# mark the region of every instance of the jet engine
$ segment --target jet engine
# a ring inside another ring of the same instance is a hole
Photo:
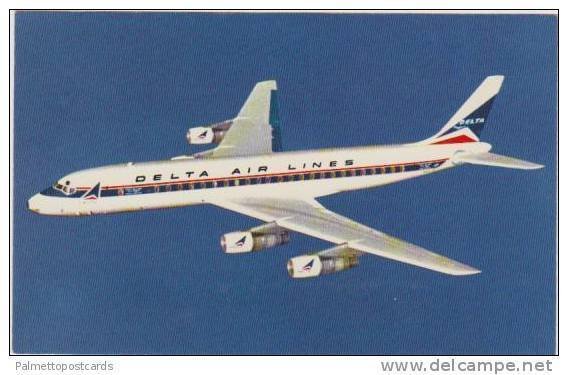
[[[223,122],[217,123],[210,125],[191,128],[188,131],[186,135],[187,142],[190,144],[208,144],[213,143],[217,144],[220,143],[231,126],[233,121],[225,121]]]
[[[220,240],[221,246],[224,252],[228,254],[248,253],[281,245],[289,242],[289,231],[282,230],[271,232],[257,232],[252,230],[247,232],[233,232],[224,234]]]
[[[343,254],[335,256],[330,256],[314,254],[315,255],[305,255],[292,258],[287,262],[287,268],[289,276],[293,278],[304,278],[317,277],[326,274],[334,273],[352,268],[359,264],[358,256],[354,254]]]

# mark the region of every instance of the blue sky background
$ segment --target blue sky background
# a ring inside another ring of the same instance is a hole
[[[555,347],[555,225],[557,18],[550,16],[303,15],[17,13],[16,17],[13,296],[13,350],[20,353],[273,354],[552,354]],[[330,247],[328,243],[297,234],[287,246],[254,254],[227,256],[219,248],[219,235],[259,224],[255,220],[208,206],[79,218],[42,217],[26,211],[26,199],[69,172],[104,164],[161,159],[200,150],[185,143],[185,132],[189,126],[224,120],[234,116],[257,80],[278,80],[283,146],[288,150],[418,141],[437,132],[486,75],[505,74],[504,86],[494,105],[482,138],[494,145],[494,151],[547,165],[541,170],[528,172],[484,167],[465,167],[377,189],[347,193],[322,199],[324,206],[363,223],[483,270],[479,276],[456,278],[374,257],[365,257],[357,269],[307,281],[290,280],[285,264],[290,257]]]

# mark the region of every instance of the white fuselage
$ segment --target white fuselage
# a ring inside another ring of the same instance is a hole
[[[375,187],[447,169],[457,165],[451,160],[455,152],[466,151],[475,153],[488,151],[492,147],[488,143],[475,142],[469,143],[434,145],[413,144],[389,146],[374,146],[275,153],[257,156],[214,159],[184,159],[114,165],[83,170],[69,174],[58,181],[59,186],[66,186],[75,191],[71,194],[50,188],[33,196],[28,203],[30,209],[40,214],[53,215],[88,215],[174,207],[213,202],[218,199],[252,196],[269,196],[283,198],[319,197],[345,191]]]

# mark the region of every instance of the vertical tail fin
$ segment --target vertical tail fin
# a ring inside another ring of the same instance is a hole
[[[497,75],[487,77],[459,109],[442,128],[437,134],[420,143],[437,144],[450,144],[455,143],[478,142],[480,134],[485,125],[494,99],[498,93],[505,77]]]

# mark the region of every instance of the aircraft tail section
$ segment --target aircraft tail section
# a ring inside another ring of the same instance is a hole
[[[497,75],[487,77],[481,84],[442,128],[436,135],[421,142],[425,144],[448,144],[474,142],[478,142],[481,133],[487,121],[492,104],[501,87],[504,76]]]

